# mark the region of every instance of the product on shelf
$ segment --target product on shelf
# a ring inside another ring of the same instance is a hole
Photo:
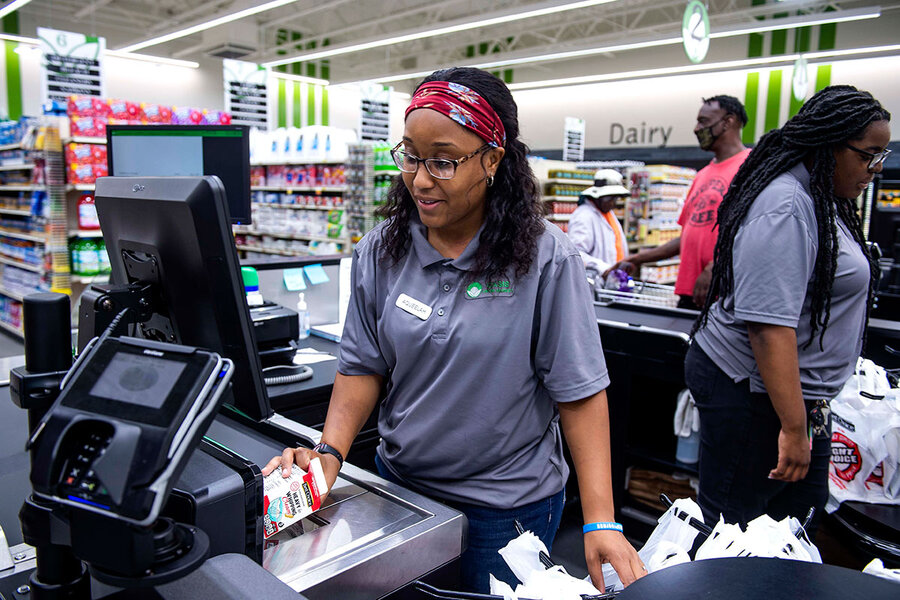
[[[576,180],[580,183],[592,184],[593,180],[594,171],[571,169],[552,169],[548,171],[548,178],[553,179],[569,179]]]
[[[80,230],[100,230],[100,225],[93,194],[86,193],[81,195],[77,204],[78,226]]]
[[[0,265],[0,291],[26,296],[31,293],[49,291],[50,287],[47,277],[43,274],[9,265]]]
[[[22,330],[22,303],[11,298],[0,295],[0,321],[16,329]]]
[[[323,126],[310,126],[302,128],[281,128],[267,132],[252,128],[250,138],[250,155],[252,164],[280,164],[284,165],[308,163],[320,163],[343,162],[347,160],[349,144],[356,144],[357,139],[355,130]]]
[[[70,242],[70,259],[71,271],[73,275],[88,276],[94,276],[110,272],[110,264],[104,241],[102,239],[78,238]]]
[[[42,266],[44,259],[44,248],[42,244],[38,245],[31,241],[8,237],[0,234],[0,254],[10,259],[27,265],[36,266]]]
[[[70,136],[105,137],[107,124],[155,124],[226,125],[231,123],[230,113],[222,111],[188,107],[174,107],[165,105],[110,98],[106,99],[81,96],[70,96],[67,105],[67,113],[70,119]]]

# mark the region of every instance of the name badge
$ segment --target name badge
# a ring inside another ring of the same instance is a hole
[[[429,306],[405,294],[400,294],[396,301],[396,306],[424,321],[428,319],[433,309]]]

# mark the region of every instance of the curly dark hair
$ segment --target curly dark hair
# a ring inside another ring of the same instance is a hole
[[[527,274],[536,253],[537,240],[544,230],[543,209],[539,185],[526,159],[528,148],[519,138],[519,127],[516,104],[509,90],[501,80],[485,71],[473,68],[458,67],[436,71],[424,79],[419,85],[432,81],[446,81],[464,85],[475,91],[490,104],[502,121],[506,134],[505,153],[496,170],[493,186],[487,188],[485,204],[485,225],[481,233],[472,278],[480,277],[492,282],[504,278],[510,266],[516,278]],[[385,205],[379,209],[379,214],[388,220],[381,233],[384,250],[380,261],[396,264],[407,254],[411,240],[409,225],[411,219],[417,212],[413,198],[400,177],[396,177],[389,191]]]
[[[744,105],[735,97],[728,95],[719,95],[708,98],[702,98],[703,104],[710,104],[714,102],[718,103],[720,108],[724,110],[726,114],[731,114],[737,117],[741,123],[742,127],[746,125],[748,121],[748,117]]]
[[[802,161],[810,165],[810,187],[818,228],[818,249],[811,282],[811,336],[807,346],[819,332],[819,347],[823,348],[823,335],[830,319],[831,295],[837,264],[837,217],[843,221],[869,262],[870,274],[867,315],[871,308],[874,284],[878,267],[868,251],[865,238],[853,199],[837,198],[834,191],[835,146],[847,141],[861,139],[870,123],[890,119],[890,113],[869,93],[848,85],[838,85],[825,88],[813,96],[782,128],[773,130],[764,135],[737,172],[719,208],[717,221],[718,233],[711,283],[706,303],[693,329],[693,334],[706,324],[709,308],[715,299],[725,297],[733,291],[734,280],[732,254],[734,240],[750,207],[760,193],[778,176]]]

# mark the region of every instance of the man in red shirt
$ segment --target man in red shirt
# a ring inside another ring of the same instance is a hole
[[[680,254],[681,258],[675,292],[680,298],[678,307],[698,309],[704,304],[709,286],[713,262],[713,255],[717,237],[716,221],[718,208],[733,178],[750,151],[741,142],[741,129],[747,122],[747,114],[741,102],[732,96],[720,95],[703,100],[694,130],[702,150],[714,152],[714,159],[697,173],[678,221],[682,228],[681,236],[655,248],[644,250],[627,257],[612,267],[623,269],[630,273],[640,268],[640,264],[667,259]]]

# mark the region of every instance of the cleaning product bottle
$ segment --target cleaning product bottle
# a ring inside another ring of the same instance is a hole
[[[96,230],[100,229],[100,225],[94,201],[93,194],[83,194],[80,198],[78,202],[77,212],[78,216],[78,227],[82,230]]]
[[[252,267],[241,267],[241,273],[248,304],[251,307],[263,305],[264,301],[259,289],[259,278],[256,269]]]
[[[305,298],[304,293],[299,293],[299,298],[297,304],[297,308],[299,323],[299,339],[307,339],[310,333],[310,317],[309,312]]]

